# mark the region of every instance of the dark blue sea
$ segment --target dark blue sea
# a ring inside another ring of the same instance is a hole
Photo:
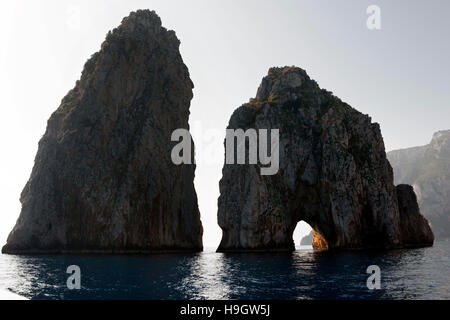
[[[30,299],[298,299],[450,299],[450,242],[436,242],[432,248],[386,251],[355,251],[315,253],[311,250],[298,250],[292,253],[230,254],[215,253],[212,249],[196,254],[126,255],[54,255],[30,256],[0,255],[0,290],[8,290]],[[381,290],[369,290],[366,283],[369,276],[366,272],[368,265],[378,265],[381,271]],[[66,272],[69,265],[78,265],[81,271],[81,290],[69,290],[66,283],[69,276]]]

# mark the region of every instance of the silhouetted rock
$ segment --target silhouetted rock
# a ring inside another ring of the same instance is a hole
[[[94,54],[86,63],[80,79],[48,121],[47,129],[40,142],[31,176],[21,195],[22,209],[20,216],[3,249],[4,253],[55,252],[146,252],[165,250],[182,250],[197,251],[202,249],[202,229],[193,181],[195,165],[174,166],[171,160],[171,134],[177,128],[188,128],[189,109],[193,85],[179,52],[179,41],[174,32],[162,28],[160,18],[153,12],[146,10],[132,13],[122,21],[121,25],[108,34],[99,52]]]
[[[413,247],[425,243],[433,243],[434,239],[434,236],[429,225],[427,220],[421,215],[417,201],[417,199],[412,186],[403,184],[396,187],[400,217],[400,222],[403,247]]]
[[[395,183],[404,183],[412,185],[417,196],[420,209],[423,215],[429,220],[434,233],[437,239],[450,239],[450,130],[436,132],[428,145],[392,151],[386,154],[394,170],[394,177]]]
[[[230,120],[228,129],[279,129],[280,168],[277,175],[260,175],[261,165],[224,165],[218,204],[218,222],[224,233],[218,251],[277,250],[295,250],[292,235],[298,221],[305,220],[314,230],[313,247],[317,250],[347,248],[395,248],[432,245],[432,233],[425,219],[421,217],[409,196],[399,212],[396,188],[393,183],[392,168],[387,160],[382,136],[378,123],[372,123],[370,117],[362,114],[317,85],[303,70],[295,67],[271,68],[259,87],[256,97],[236,110]],[[415,229],[425,232],[425,237],[421,234],[416,238],[410,233],[404,236],[402,232],[415,223],[421,223]]]

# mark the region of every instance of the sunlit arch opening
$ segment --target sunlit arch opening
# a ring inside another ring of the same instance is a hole
[[[293,233],[293,239],[295,246],[296,250],[312,249],[312,228],[309,224],[302,220],[302,221],[298,222],[295,229]],[[303,237],[307,237],[303,242],[301,240],[305,238]]]

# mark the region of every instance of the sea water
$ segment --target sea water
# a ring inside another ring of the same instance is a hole
[[[0,255],[0,290],[7,290],[30,299],[450,299],[450,242],[436,242],[433,247],[416,249],[384,251],[350,251],[317,253],[310,249],[298,250],[292,253],[217,253],[210,249],[202,253],[188,254],[128,255]],[[367,268],[372,265],[380,267],[381,289],[370,290],[367,285]],[[79,266],[81,289],[68,290],[67,281],[71,275],[67,273],[67,268],[72,265]]]

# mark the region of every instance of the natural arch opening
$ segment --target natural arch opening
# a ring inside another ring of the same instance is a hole
[[[297,250],[305,250],[312,249],[312,238],[313,238],[312,234],[313,230],[311,226],[309,224],[302,220],[302,221],[298,222],[294,230],[293,235],[293,239],[296,251]]]
[[[297,223],[292,236],[294,244],[296,250],[309,250],[313,249],[316,251],[328,250],[329,249],[327,241],[321,233],[316,230],[308,223],[302,220]]]

